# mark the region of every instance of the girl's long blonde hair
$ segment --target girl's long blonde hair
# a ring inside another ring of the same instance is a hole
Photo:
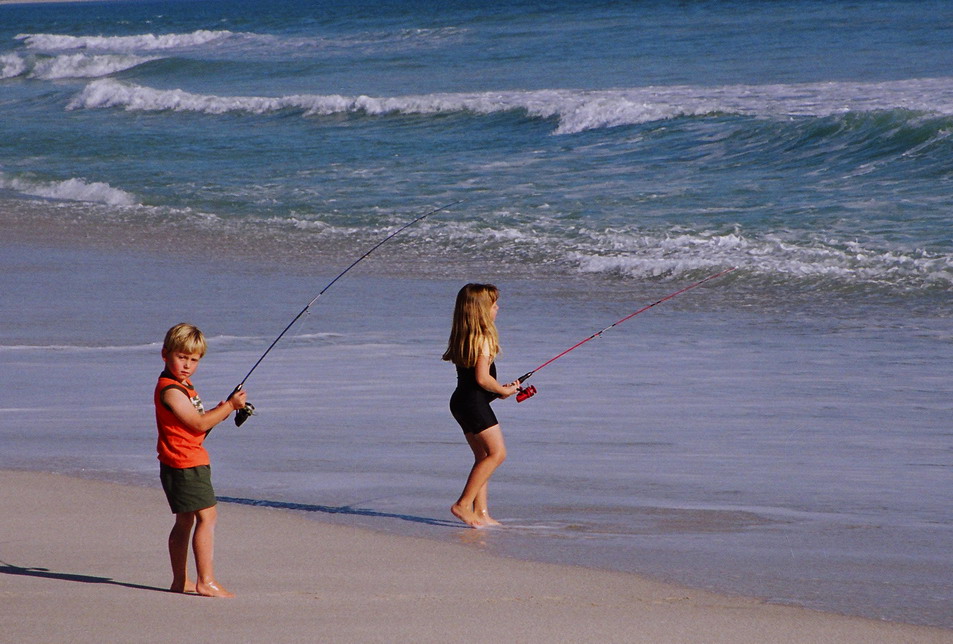
[[[457,296],[454,309],[452,326],[447,349],[441,358],[464,368],[474,367],[484,345],[489,346],[491,360],[500,353],[499,339],[496,326],[490,311],[499,296],[499,289],[491,284],[470,283],[461,288]]]

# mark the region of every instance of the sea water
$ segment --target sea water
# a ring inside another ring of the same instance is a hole
[[[953,82],[948,69],[947,3],[750,3],[180,2],[0,5],[0,366],[3,376],[0,464],[153,484],[155,469],[151,390],[161,365],[157,343],[170,324],[191,319],[210,335],[210,351],[195,382],[208,402],[225,396],[297,312],[344,268],[397,228],[437,207],[465,200],[422,220],[380,248],[326,293],[252,375],[247,384],[260,413],[239,430],[223,425],[209,439],[218,493],[231,501],[295,508],[317,518],[471,544],[500,554],[646,573],[684,583],[854,614],[953,627],[952,384],[953,242],[951,213]],[[502,288],[500,377],[516,377],[642,306],[734,265],[737,270],[634,317],[535,374],[536,398],[495,403],[511,455],[490,484],[492,508],[507,530],[460,531],[448,513],[469,467],[468,451],[446,408],[454,372],[441,360],[455,291],[467,280],[492,280]]]

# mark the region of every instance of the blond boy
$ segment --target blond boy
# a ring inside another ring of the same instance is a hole
[[[168,545],[173,575],[170,591],[213,597],[230,597],[234,596],[215,580],[213,568],[214,533],[217,516],[215,495],[211,483],[210,458],[202,443],[209,431],[233,412],[245,407],[246,391],[239,391],[207,412],[190,380],[207,349],[205,338],[201,331],[193,325],[182,323],[171,327],[165,336],[162,352],[165,368],[158,380],[154,397],[158,435],[157,448],[162,484],[171,509],[175,516],[175,523],[169,535]],[[187,573],[190,540],[195,557],[197,578],[193,583]]]

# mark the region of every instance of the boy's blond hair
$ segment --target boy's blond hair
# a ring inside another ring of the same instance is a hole
[[[474,367],[480,354],[486,346],[489,350],[491,359],[500,353],[498,332],[489,310],[499,297],[499,290],[493,284],[484,284],[470,283],[461,288],[456,299],[450,336],[447,349],[441,358],[464,368]]]
[[[203,358],[207,350],[207,344],[204,335],[201,330],[192,324],[184,323],[180,323],[170,328],[165,337],[163,345],[163,350],[168,353],[182,351],[189,353],[197,353]]]

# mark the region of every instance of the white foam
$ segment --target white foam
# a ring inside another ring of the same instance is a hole
[[[23,57],[17,54],[0,55],[0,79],[22,76],[43,80],[50,80],[74,78],[95,78],[105,76],[132,68],[158,58],[123,54],[93,54],[78,53],[47,57],[33,56]]]
[[[0,56],[0,79],[13,78],[24,74],[27,68],[26,61],[16,54],[5,54]]]
[[[79,53],[56,56],[48,59],[36,59],[29,77],[45,80],[72,78],[92,78],[105,76],[132,68],[147,62],[158,59],[155,57],[147,57],[132,55],[91,55]]]
[[[28,48],[41,51],[57,51],[83,49],[117,52],[152,51],[190,48],[226,40],[237,34],[227,30],[197,30],[191,33],[158,35],[144,34],[124,36],[78,36],[54,34],[18,34],[15,38],[22,41]]]
[[[568,254],[580,271],[590,273],[615,273],[633,277],[656,277],[676,275],[684,272],[734,265],[766,275],[783,276],[799,279],[832,279],[849,283],[887,284],[911,287],[936,286],[953,287],[953,256],[927,252],[922,250],[905,251],[868,247],[855,242],[843,244],[821,240],[807,241],[788,241],[775,234],[754,239],[737,233],[723,234],[687,234],[659,237],[645,235],[613,233],[600,241],[594,240],[593,250],[574,250]],[[628,252],[613,252],[604,249],[623,249]]]
[[[284,110],[299,110],[306,116],[358,113],[370,115],[472,113],[482,115],[521,110],[532,118],[558,119],[557,134],[570,134],[592,129],[643,123],[685,116],[733,114],[764,118],[789,118],[793,116],[828,116],[841,113],[899,109],[942,115],[953,115],[953,79],[930,79],[873,83],[830,83],[787,85],[701,87],[679,86],[594,91],[554,90],[466,93],[443,93],[389,97],[326,95],[291,95],[275,97],[206,95],[179,90],[161,90],[106,79],[92,82],[69,103],[68,109],[122,107],[128,110],[157,111],[169,110],[219,114],[234,112],[261,114]]]
[[[0,173],[0,189],[11,190],[25,195],[62,200],[101,203],[114,206],[131,206],[137,203],[133,195],[102,182],[88,182],[82,179],[74,178],[63,181],[55,181],[51,182],[35,181],[19,178],[8,178]]]

